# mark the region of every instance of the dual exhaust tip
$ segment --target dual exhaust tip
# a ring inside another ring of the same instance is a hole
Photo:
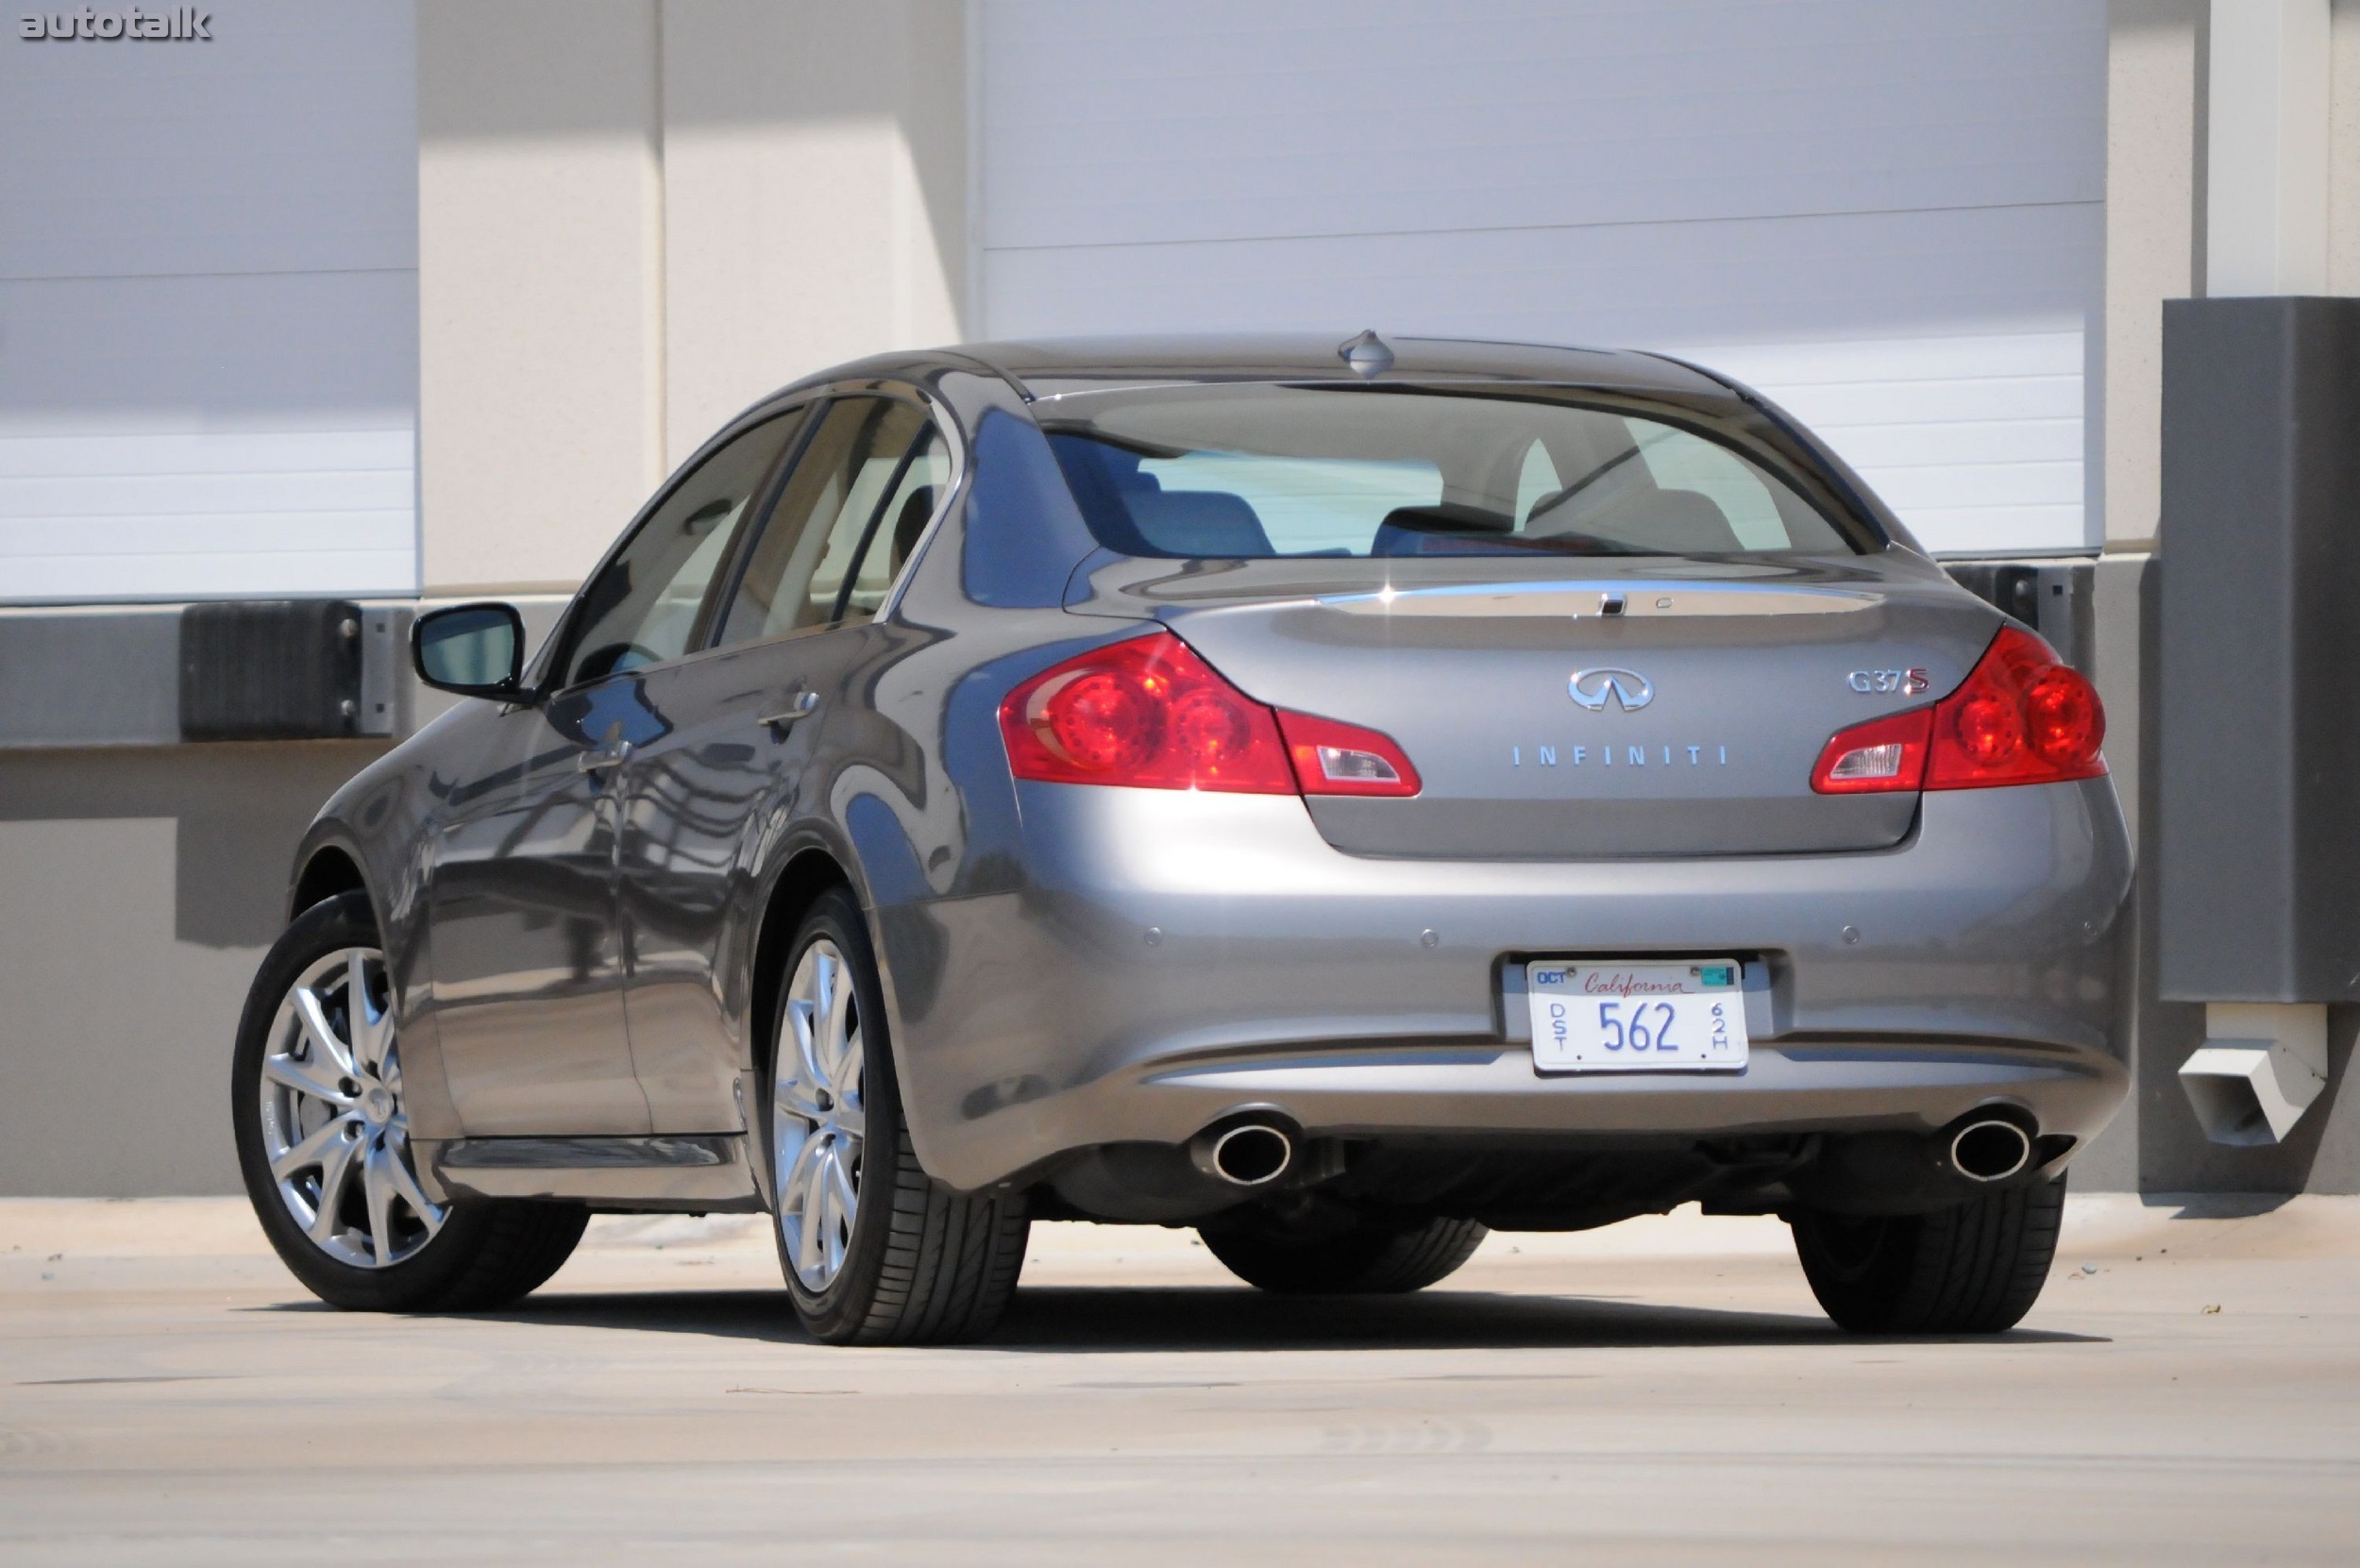
[[[1264,1188],[1281,1179],[1294,1164],[1297,1147],[1296,1136],[1273,1119],[1247,1118],[1200,1132],[1188,1145],[1190,1161],[1203,1173],[1230,1186],[1244,1189]],[[2007,1180],[2024,1171],[2035,1155],[2031,1135],[2015,1121],[1994,1116],[1967,1121],[1949,1136],[1945,1151],[1950,1168],[1973,1182],[1987,1184]]]

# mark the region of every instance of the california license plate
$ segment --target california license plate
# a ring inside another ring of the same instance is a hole
[[[1536,1068],[1557,1071],[1707,1071],[1743,1069],[1748,1058],[1741,964],[1728,958],[1686,962],[1538,962],[1526,965]]]

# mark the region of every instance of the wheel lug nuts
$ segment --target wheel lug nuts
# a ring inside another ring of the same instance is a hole
[[[347,1096],[356,1095],[361,1091],[361,1085],[355,1080],[348,1077],[340,1081],[340,1091]]]

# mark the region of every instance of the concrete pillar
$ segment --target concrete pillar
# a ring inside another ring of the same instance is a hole
[[[2360,0],[2335,0],[2331,10],[2329,151],[2328,156],[2328,293],[2343,295],[2360,295]]]
[[[2330,72],[2330,0],[2211,0],[2207,96],[2205,294],[2211,296],[2321,294],[2328,290]]]
[[[705,0],[666,4],[663,20],[666,329],[669,461],[683,460],[732,414],[776,386],[830,364],[888,349],[958,341],[966,281],[967,139],[965,8],[957,0]]]
[[[2108,551],[2153,548],[2159,516],[2162,300],[2196,293],[2203,238],[2198,184],[2204,127],[2200,112],[2206,0],[2113,0],[2109,7],[2109,66],[2107,120],[2105,334],[2103,379],[2104,535]]]
[[[960,337],[966,266],[966,9],[959,0],[422,0],[419,8],[422,577],[428,595],[571,589],[669,470],[733,413],[768,390],[836,361]]]
[[[420,472],[422,581],[428,595],[573,587],[649,493],[664,467],[662,209],[657,9],[652,0],[578,6],[564,0],[423,0],[418,8],[420,142]]]
[[[2161,505],[2162,309],[2164,300],[2194,293],[2202,269],[2202,103],[2207,0],[2109,0],[2105,295],[2101,381],[2103,555],[2094,574],[2093,655],[2089,667],[2108,712],[2107,755],[2133,839],[2144,862],[2149,845],[2145,800],[2151,786],[2152,618],[2149,613]],[[2134,890],[2132,938],[2118,983],[2118,1033],[2134,1064],[2134,1095],[2114,1125],[2075,1164],[2075,1180],[2085,1189],[2124,1189],[2143,1186],[2142,1130],[2154,1101],[2137,1069],[2151,1054],[2176,1065],[2200,1033],[2200,1009],[2174,1008],[2153,999],[2152,878],[2141,877]]]

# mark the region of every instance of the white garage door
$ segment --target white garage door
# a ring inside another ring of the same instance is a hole
[[[2099,538],[2084,400],[2102,282],[2105,33],[2103,0],[1462,0],[1447,6],[1410,0],[984,0],[980,31],[978,287],[982,330],[992,336],[1155,329],[1357,329],[1664,348],[1757,383],[1827,435],[1937,551],[1976,554],[2079,550]]]
[[[208,40],[0,40],[0,602],[415,591],[416,177],[414,20],[411,6],[214,0]]]

